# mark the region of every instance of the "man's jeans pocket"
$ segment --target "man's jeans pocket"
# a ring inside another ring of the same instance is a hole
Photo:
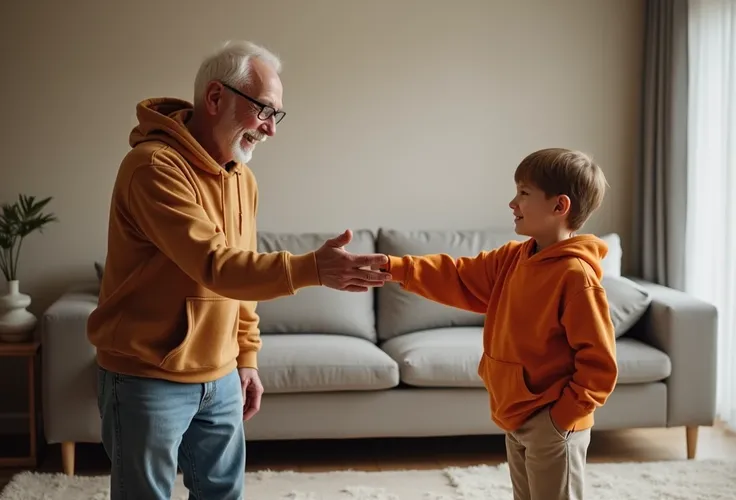
[[[103,409],[104,401],[107,396],[109,385],[109,372],[101,367],[97,366],[97,385],[96,392],[97,396],[98,410],[100,418],[104,417],[103,416]]]

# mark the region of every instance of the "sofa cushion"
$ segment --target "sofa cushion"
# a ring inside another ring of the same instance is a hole
[[[379,390],[395,387],[399,382],[399,370],[397,364],[384,352],[368,340],[343,335],[295,334],[267,334],[262,336],[263,345],[259,357],[259,373],[266,393],[288,393]]]
[[[616,337],[620,337],[629,331],[634,325],[644,314],[651,304],[652,299],[647,290],[635,282],[624,277],[614,277],[604,276],[601,281],[607,296],[611,318],[614,325]]]
[[[671,361],[668,355],[662,351],[637,339],[624,337],[617,340],[616,346],[619,371],[618,384],[631,384],[646,383],[662,381],[671,375]]]
[[[478,374],[478,366],[482,353],[483,338],[482,327],[453,327],[414,332],[395,337],[383,343],[381,347],[398,364],[401,381],[407,385],[430,387],[474,387],[483,388],[483,384]]]
[[[396,336],[416,331],[457,326],[479,326],[483,324],[483,315],[454,308],[433,302],[401,289],[397,283],[388,283],[377,291],[377,319],[378,339],[387,340]],[[496,248],[512,240],[523,241],[527,239],[512,232],[489,229],[481,230],[447,230],[403,231],[381,228],[378,234],[376,245],[378,252],[398,256],[443,253],[456,257],[477,255],[481,251]],[[602,263],[604,275],[613,277],[621,275],[621,249],[620,238],[615,234],[608,234],[600,237],[609,245],[609,253]]]
[[[608,253],[601,263],[604,276],[615,277],[621,276],[622,258],[622,248],[620,236],[614,232],[598,236],[608,245]]]
[[[350,335],[376,341],[374,302],[374,293],[354,293],[339,291],[325,287],[308,287],[300,290],[294,295],[267,301],[260,301],[256,311],[260,318],[259,327],[263,333],[306,333]],[[258,249],[262,252],[269,252],[285,250],[298,254],[316,250],[327,240],[336,235],[311,233],[287,234],[260,232],[258,236]],[[373,233],[367,230],[354,231],[353,239],[345,249],[356,253],[375,253],[375,239]]]
[[[407,333],[435,328],[443,328],[461,326],[482,326],[484,318],[481,314],[450,307],[426,299],[401,289],[398,283],[387,283],[377,291],[377,323],[379,339],[386,340]],[[455,257],[476,255],[482,250],[495,248],[504,244],[512,239],[521,240],[526,239],[511,233],[504,233],[490,230],[428,231],[404,231],[385,229],[380,229],[377,238],[377,251],[384,254],[400,256],[407,255],[422,255],[438,253],[445,253]]]
[[[383,343],[381,347],[398,364],[401,381],[408,385],[424,387],[474,387],[483,388],[483,383],[476,373],[482,352],[482,328],[474,327],[457,327],[415,332],[395,337]],[[660,381],[669,376],[671,372],[671,363],[667,354],[641,341],[631,338],[619,338],[617,342],[617,360],[619,367],[618,384],[634,384]]]

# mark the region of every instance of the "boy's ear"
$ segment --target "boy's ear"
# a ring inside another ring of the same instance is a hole
[[[566,195],[558,195],[557,198],[556,203],[554,208],[556,215],[566,216],[569,212],[571,207],[571,202],[570,198]]]

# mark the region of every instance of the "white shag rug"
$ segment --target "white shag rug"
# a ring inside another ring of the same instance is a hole
[[[438,470],[416,470],[373,472],[341,471],[320,473],[277,472],[267,471],[248,473],[246,499],[254,500],[513,500],[507,464],[497,466],[454,467]],[[598,500],[715,500],[736,499],[736,461],[693,460],[657,462],[589,464],[587,471],[586,498]],[[0,500],[108,500],[107,476],[88,477],[69,477],[59,474],[45,474],[26,472],[15,475],[0,496]],[[172,500],[187,500],[188,495],[179,476]]]

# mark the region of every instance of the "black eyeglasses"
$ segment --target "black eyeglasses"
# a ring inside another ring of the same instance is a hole
[[[271,106],[260,102],[257,100],[247,95],[235,88],[223,82],[220,82],[224,87],[236,94],[244,98],[259,108],[258,118],[263,121],[267,120],[273,116],[276,124],[280,123],[282,121],[286,114],[283,110],[277,110]]]

